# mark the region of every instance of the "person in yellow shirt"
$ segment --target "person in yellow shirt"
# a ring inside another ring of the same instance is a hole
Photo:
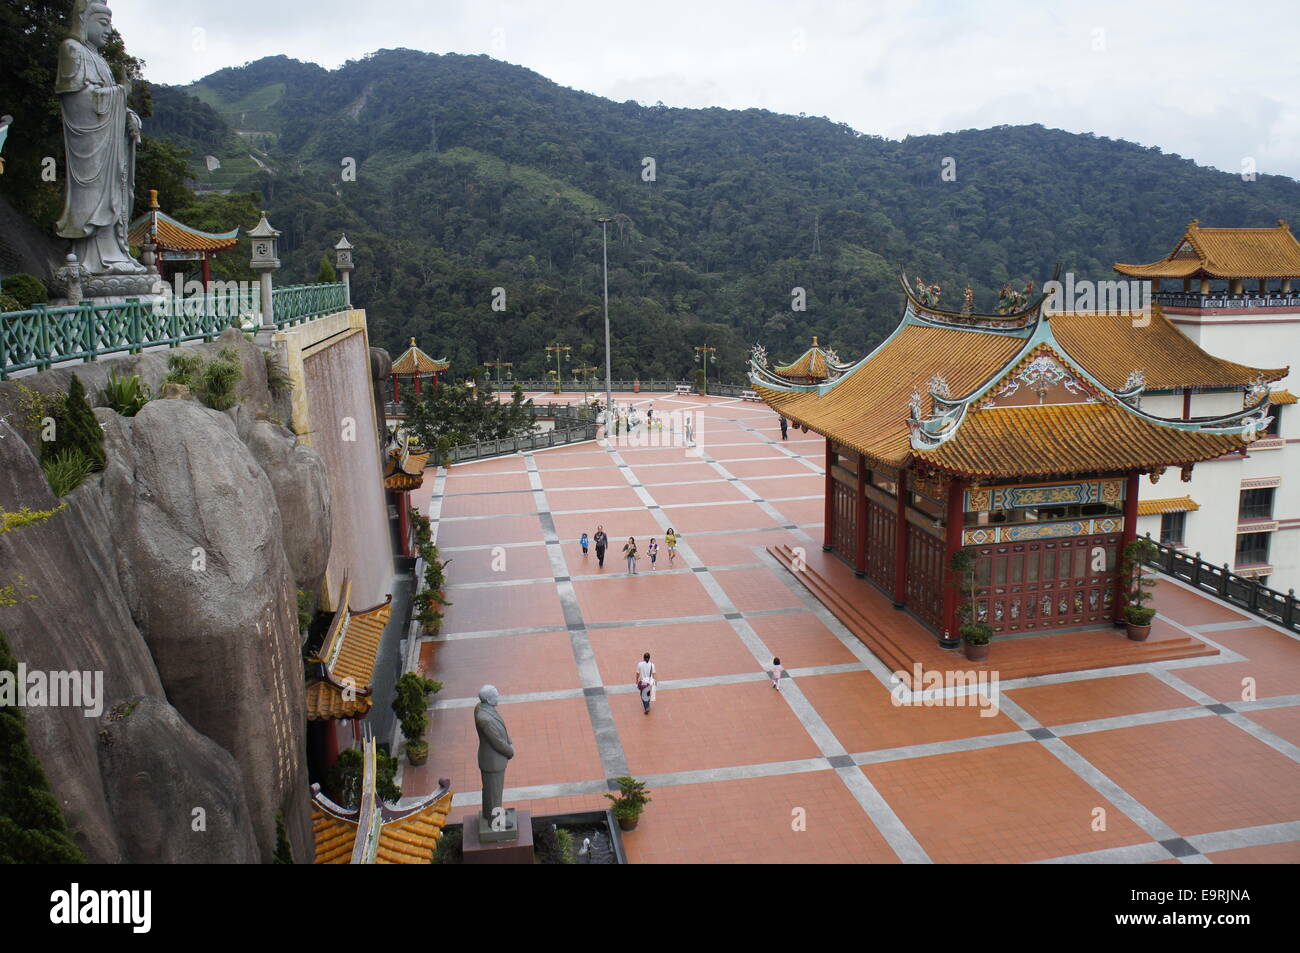
[[[670,527],[667,531],[665,537],[665,544],[667,548],[670,564],[670,568],[674,565],[678,538],[673,528]]]

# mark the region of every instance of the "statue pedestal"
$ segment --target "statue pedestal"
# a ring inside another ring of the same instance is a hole
[[[468,864],[532,864],[534,860],[534,851],[531,816],[530,811],[510,811],[517,823],[515,830],[504,832],[488,832],[480,836],[481,815],[478,811],[465,817],[463,823],[463,863]],[[508,840],[485,841],[482,837],[507,835],[512,833],[516,836]]]

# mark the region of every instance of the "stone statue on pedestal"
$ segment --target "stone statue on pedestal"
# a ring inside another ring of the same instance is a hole
[[[482,781],[482,801],[480,829],[492,827],[492,822],[496,819],[495,831],[505,830],[497,816],[502,805],[505,771],[509,760],[513,758],[515,753],[503,720],[496,707],[499,699],[499,692],[494,686],[484,685],[479,692],[480,703],[474,709],[474,721],[479,740],[478,760]]]
[[[72,35],[61,43],[55,92],[60,96],[66,157],[65,208],[55,227],[58,235],[72,241],[72,250],[87,279],[86,296],[143,294],[151,290],[153,282],[143,266],[131,256],[127,236],[134,197],[136,148],[140,140],[141,119],[127,105],[130,88],[127,77],[116,78],[100,52],[112,30],[111,11],[102,0],[76,0],[70,22]]]

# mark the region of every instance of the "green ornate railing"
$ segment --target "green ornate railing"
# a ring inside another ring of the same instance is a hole
[[[273,289],[272,293],[275,324],[277,328],[292,326],[317,317],[342,311],[347,309],[345,285],[340,283],[289,286]]]
[[[92,304],[51,308],[39,304],[28,310],[0,314],[0,380],[27,369],[45,370],[59,363],[78,360],[86,362],[117,353],[138,353],[150,347],[176,347],[195,340],[211,341],[232,325],[248,332],[262,326],[260,299],[255,285],[197,297],[144,301],[131,299],[119,304]],[[278,330],[347,309],[345,286],[341,283],[292,286],[272,289],[275,324]]]

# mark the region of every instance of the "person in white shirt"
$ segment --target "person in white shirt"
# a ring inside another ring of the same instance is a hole
[[[641,696],[644,714],[649,715],[651,702],[654,697],[654,691],[656,679],[656,668],[651,659],[650,653],[646,652],[643,656],[643,660],[636,665],[636,683]]]

